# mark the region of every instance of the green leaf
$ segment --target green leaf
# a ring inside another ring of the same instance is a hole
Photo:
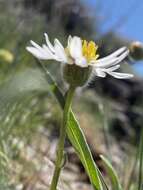
[[[108,158],[106,158],[102,155],[100,156],[102,160],[108,175],[110,177],[112,185],[112,189],[115,190],[122,190],[122,188],[118,178],[117,174],[115,170],[111,164],[107,159]]]
[[[72,112],[71,110],[69,121],[68,124],[67,133],[70,140],[77,153],[85,168],[86,172],[87,172],[92,184],[93,185],[95,189],[99,189],[100,190],[102,189],[100,179],[98,173],[97,167],[95,163],[91,154],[91,152],[87,143],[84,135],[81,129]]]

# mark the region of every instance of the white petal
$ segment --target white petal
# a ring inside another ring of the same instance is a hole
[[[117,65],[110,67],[105,70],[111,72],[116,70],[120,68],[120,65]]]
[[[76,59],[77,58],[81,58],[82,56],[82,42],[80,38],[75,36],[70,40],[69,48],[70,54],[72,58]]]
[[[45,33],[44,32],[46,42],[48,47],[49,47],[50,51],[53,51],[51,52],[55,53],[54,47],[49,40],[49,38],[47,34]]]
[[[42,46],[46,53],[50,60],[51,59],[56,59],[56,56],[49,50],[48,45],[47,47],[44,43],[43,46]]]
[[[125,52],[121,54],[118,58],[118,61],[121,61],[127,57],[129,53],[129,50],[126,50]]]
[[[106,77],[106,73],[101,69],[97,68],[94,70],[95,75],[99,77],[105,78]]]
[[[123,53],[123,52],[128,50],[128,48],[124,46],[125,47],[122,47],[117,50],[108,56],[108,57],[111,56],[109,57],[114,57],[119,55]]]
[[[65,51],[62,45],[59,41],[60,40],[55,39],[54,44],[55,53],[56,55],[59,60],[60,61],[66,63],[67,61],[67,59]]]
[[[111,60],[113,58],[117,57],[123,53],[123,52],[128,51],[127,47],[123,47],[117,50],[111,54],[105,57],[100,59],[100,62],[105,61]]]
[[[89,66],[86,59],[83,57],[80,58],[78,59],[79,58],[75,59],[75,64],[83,68],[86,67],[88,67]]]
[[[47,60],[48,58],[48,57],[45,53],[38,50],[37,48],[33,47],[26,47],[27,51],[28,51],[32,54],[37,58],[43,60]]]
[[[92,64],[92,62],[90,63],[96,67],[105,68],[107,68],[111,66],[115,65],[119,63],[123,60],[125,59],[125,56],[126,58],[129,52],[128,50],[126,51],[120,55],[120,56],[115,58],[111,58],[107,61],[101,61],[100,59],[94,62],[94,64]]]
[[[72,39],[72,36],[70,35],[69,34],[67,46],[69,48],[70,47],[70,43]]]
[[[38,45],[38,44],[31,40],[30,43],[36,48],[40,50],[42,49],[41,46]]]
[[[101,61],[100,63],[100,59],[96,60],[97,61],[92,60],[90,61],[90,65],[100,68],[104,68],[108,67],[108,66],[116,63],[119,59],[120,58],[111,58],[110,60],[106,61]]]
[[[39,59],[46,60],[52,59],[60,62],[67,62],[67,59],[65,51],[63,47],[60,42],[56,39],[55,41],[55,45],[53,46],[50,42],[47,34],[44,34],[45,36],[46,41],[47,45],[43,44],[42,47],[38,45],[38,44],[33,41],[31,41],[31,44],[34,46],[32,47],[33,46],[30,47],[25,48],[36,57]]]
[[[41,53],[41,55],[43,55],[45,60],[45,57],[47,57],[47,59],[53,59],[53,54],[50,52],[50,50],[48,50],[48,47],[47,48],[45,48],[46,45],[43,45],[43,47],[40,46],[36,43],[33,41],[32,40],[30,41],[32,45],[34,46],[35,49],[37,49],[39,51],[39,53]],[[44,47],[44,48],[43,47]]]
[[[129,79],[133,77],[135,75],[126,73],[112,72],[108,72],[108,74],[118,79]]]

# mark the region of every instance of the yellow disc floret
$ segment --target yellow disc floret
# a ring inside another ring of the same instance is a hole
[[[87,60],[89,62],[92,60],[96,60],[99,56],[97,53],[98,46],[92,41],[88,42],[85,40],[83,40],[82,51],[83,55]]]

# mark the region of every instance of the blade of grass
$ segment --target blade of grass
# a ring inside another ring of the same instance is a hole
[[[102,160],[104,165],[109,177],[110,177],[113,189],[114,190],[114,189],[117,190],[122,190],[121,184],[120,183],[116,172],[110,162],[102,155],[100,156]]]
[[[102,124],[103,130],[104,139],[105,143],[105,147],[108,153],[108,157],[111,161],[111,157],[110,144],[110,138],[109,133],[108,129],[109,131],[108,121],[109,123],[108,118],[108,111],[106,111],[110,108],[108,108],[108,104],[107,101],[104,100],[104,98],[100,98],[100,100],[98,104],[99,110],[101,114],[103,125]]]
[[[102,175],[102,174],[98,168],[98,173],[103,186],[103,189],[105,190],[109,190],[109,189]]]
[[[143,188],[143,128],[142,126],[140,139],[139,150],[139,168],[138,183],[138,190],[142,190]]]
[[[138,152],[136,149],[136,151],[133,155],[135,155],[134,158],[130,158],[130,156],[133,156],[131,155],[129,156],[128,165],[126,169],[126,172],[124,173],[128,173],[124,176],[123,175],[124,181],[124,186],[123,186],[125,190],[129,190],[131,187],[133,180],[134,172],[137,165],[138,158],[137,160],[138,156]]]

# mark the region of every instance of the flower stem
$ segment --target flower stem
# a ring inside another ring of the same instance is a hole
[[[55,168],[52,181],[50,188],[50,190],[56,190],[59,177],[61,169],[62,169],[63,157],[64,151],[64,147],[66,135],[67,121],[68,123],[69,113],[70,109],[73,96],[75,91],[75,87],[73,87],[71,86],[68,91],[66,97],[64,109],[63,114],[63,120],[62,125],[60,129],[60,134],[59,141],[57,149],[57,156],[55,166]]]

